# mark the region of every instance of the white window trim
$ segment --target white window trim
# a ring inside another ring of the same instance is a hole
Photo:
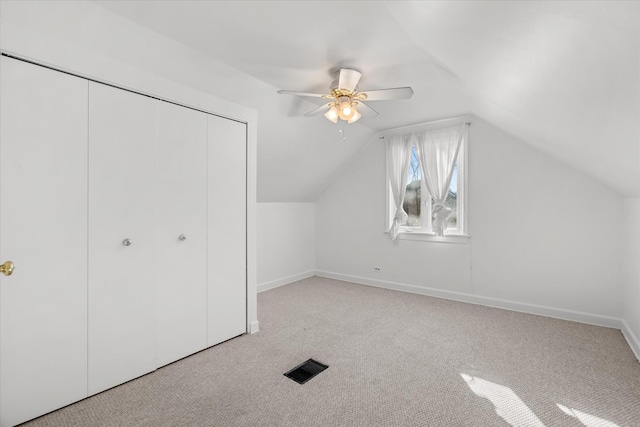
[[[458,192],[463,196],[457,200],[459,214],[458,219],[458,229],[461,225],[465,233],[437,236],[433,232],[419,230],[412,227],[401,227],[397,239],[402,240],[408,240],[450,243],[467,243],[471,237],[468,233],[468,153],[468,137],[463,140],[464,148],[458,153]],[[471,122],[471,116],[462,116],[453,118],[396,128],[379,132],[379,138],[436,129],[458,125]],[[392,220],[392,214],[396,212],[391,198],[388,171],[386,167],[386,206],[384,232],[390,239],[388,231]],[[425,205],[425,212],[430,212],[430,197]],[[431,228],[431,217],[427,215],[427,227]]]

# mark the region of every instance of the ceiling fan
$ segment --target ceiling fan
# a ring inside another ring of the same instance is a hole
[[[318,97],[330,101],[325,104],[309,112],[304,116],[314,116],[324,112],[325,117],[334,123],[340,119],[352,124],[363,116],[374,117],[379,114],[363,101],[379,101],[384,100],[407,99],[413,95],[412,87],[405,87],[363,91],[359,91],[357,86],[362,74],[358,71],[344,68],[336,72],[336,79],[331,85],[329,94],[310,93],[284,90],[279,90],[278,94],[287,94],[305,97]]]

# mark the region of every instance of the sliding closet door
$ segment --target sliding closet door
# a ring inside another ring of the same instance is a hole
[[[89,394],[93,394],[147,373],[156,368],[156,337],[154,280],[156,169],[155,145],[156,131],[156,100],[100,84],[90,82],[89,91],[89,285],[88,293],[89,333],[88,374]]]
[[[86,309],[87,253],[87,81],[2,56],[0,67],[0,263],[11,260],[16,266],[11,276],[0,275],[0,426],[11,426],[41,415],[87,396],[87,313]]]
[[[231,120],[209,115],[208,120],[208,280],[208,345],[213,345],[246,332],[246,188],[247,184],[246,163],[246,125]]]
[[[157,365],[162,366],[206,348],[207,344],[206,234],[207,182],[207,115],[190,109],[158,101],[157,128],[158,196],[157,207],[157,258],[156,273],[157,295]]]

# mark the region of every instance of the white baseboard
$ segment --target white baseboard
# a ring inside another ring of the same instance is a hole
[[[470,294],[423,287],[396,282],[373,279],[359,276],[348,275],[339,273],[324,271],[316,271],[315,275],[322,277],[371,286],[417,294],[436,297],[453,300],[477,304],[476,298]]]
[[[254,334],[258,332],[259,332],[259,323],[256,319],[256,321],[252,321],[249,326],[249,334]]]
[[[477,296],[478,304],[514,311],[527,313],[560,319],[601,326],[618,329],[622,328],[622,320],[618,318],[572,310],[518,302],[488,297]]]
[[[300,273],[293,275],[262,283],[258,284],[257,289],[258,293],[262,292],[282,286],[290,283],[308,278],[313,276],[317,273],[313,270],[308,271]]]
[[[635,355],[637,360],[640,362],[640,341],[629,326],[625,320],[622,320],[622,326],[621,330],[625,338]]]
[[[447,299],[456,301],[476,304],[544,316],[619,329],[623,328],[623,323],[621,319],[589,313],[557,308],[486,297],[478,296],[471,294],[417,286],[388,281],[380,280],[325,271],[316,271],[317,276],[388,289]]]

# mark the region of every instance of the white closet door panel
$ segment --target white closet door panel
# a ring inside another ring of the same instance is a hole
[[[89,328],[89,394],[93,394],[147,373],[156,368],[156,338],[154,276],[155,236],[155,147],[156,105],[158,101],[122,90],[90,82],[89,91],[89,290],[88,298]],[[125,239],[131,239],[131,246],[122,244]]]
[[[206,232],[207,186],[207,114],[166,103],[160,102],[158,106],[157,126],[158,180],[157,263],[156,267],[157,291],[157,365],[162,366],[206,348],[207,344]]]
[[[15,264],[15,271],[10,277],[0,276],[0,425],[9,426],[31,419],[87,396],[87,178],[87,81],[2,56],[0,67],[0,263],[11,259]]]
[[[209,161],[208,184],[208,344],[213,345],[246,332],[246,163],[246,125],[214,116],[208,116],[208,157]]]

